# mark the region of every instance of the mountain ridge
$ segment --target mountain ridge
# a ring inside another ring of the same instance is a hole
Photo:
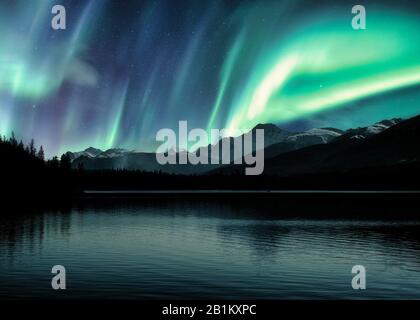
[[[383,120],[370,126],[346,130],[345,131],[334,128],[316,128],[302,132],[291,132],[280,128],[273,124],[259,124],[250,130],[264,129],[264,149],[266,165],[272,171],[269,167],[276,167],[272,164],[272,160],[279,156],[301,150],[304,152],[311,152],[306,148],[316,147],[322,150],[323,146],[329,146],[326,150],[333,148],[341,150],[340,144],[352,144],[358,141],[363,141],[384,131],[402,122],[402,119],[395,118],[388,120]],[[208,172],[229,170],[230,165],[214,165],[210,164],[204,165],[169,165],[165,166],[159,165],[156,161],[156,154],[152,152],[131,151],[119,148],[113,148],[104,151],[91,147],[81,151],[73,153],[69,152],[68,153],[72,161],[72,166],[76,168],[81,167],[91,170],[124,169],[128,170],[159,171],[174,174],[204,174]],[[208,149],[209,159],[209,163],[211,163],[211,149],[220,147],[224,139],[229,139],[232,146],[237,138],[230,137],[221,139],[215,144],[200,148],[194,152],[202,152],[204,147]],[[317,160],[313,159],[305,165],[308,169]],[[292,173],[296,164],[290,163],[289,166]],[[231,146],[231,163],[234,159],[233,154],[233,149]],[[301,172],[306,170],[300,166]],[[269,137],[268,142],[265,136]]]

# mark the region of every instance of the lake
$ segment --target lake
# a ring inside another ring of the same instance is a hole
[[[245,197],[241,199],[190,199],[88,200],[53,209],[3,209],[0,218],[0,299],[36,298],[143,299],[362,299],[370,298],[401,299],[420,299],[420,221],[415,214],[404,215],[395,208],[352,206],[347,204],[320,207],[298,201],[287,203],[276,200]],[[67,290],[56,291],[51,289],[51,268],[55,265],[62,265],[66,268]],[[367,290],[353,290],[351,285],[352,275],[351,270],[354,265],[364,265],[367,273]]]

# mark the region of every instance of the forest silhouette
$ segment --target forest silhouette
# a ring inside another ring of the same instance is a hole
[[[16,198],[45,198],[52,200],[64,197],[69,198],[86,196],[85,190],[111,191],[146,190],[150,191],[175,190],[251,190],[260,191],[289,190],[420,190],[420,185],[417,179],[413,179],[420,171],[419,162],[403,163],[391,166],[382,166],[356,169],[352,169],[344,172],[329,172],[295,175],[286,177],[270,174],[265,174],[258,176],[245,176],[241,170],[226,172],[213,172],[201,175],[181,175],[163,173],[159,171],[151,172],[123,170],[86,170],[81,166],[72,169],[71,157],[67,154],[46,160],[44,150],[42,146],[37,149],[34,139],[25,145],[22,141],[18,141],[13,132],[9,138],[0,137],[0,164],[2,180],[0,189],[3,199]]]

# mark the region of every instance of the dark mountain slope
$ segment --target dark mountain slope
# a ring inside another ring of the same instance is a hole
[[[418,116],[402,122],[376,135],[360,140],[349,137],[348,139],[339,139],[328,144],[313,146],[296,151],[283,154],[275,157],[266,161],[265,166],[265,173],[272,174],[287,175],[322,172],[344,171],[355,168],[359,168],[379,166],[386,166],[412,162],[418,162],[420,158],[420,116]]]

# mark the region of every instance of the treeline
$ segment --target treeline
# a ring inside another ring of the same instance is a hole
[[[420,190],[420,184],[417,179],[411,178],[420,174],[420,166],[419,162],[411,163],[403,163],[394,166],[359,169],[343,172],[322,173],[307,175],[284,177],[274,175],[244,176],[242,169],[239,173],[223,174],[193,175],[175,175],[158,172],[151,172],[120,170],[86,170],[82,168],[72,169],[70,157],[66,154],[46,160],[43,147],[37,149],[33,140],[26,145],[12,134],[11,138],[0,137],[0,170],[2,181],[0,188],[2,199],[8,199],[14,196],[28,195],[40,198],[46,197],[53,200],[63,197],[80,196],[83,190],[214,190],[349,190]]]
[[[10,139],[5,136],[0,136],[0,144],[2,149],[9,149],[7,154],[4,156],[9,157],[17,156],[30,159],[38,162],[45,165],[46,167],[55,168],[61,168],[69,170],[71,167],[71,159],[69,155],[63,154],[59,159],[56,155],[51,159],[45,160],[45,152],[42,144],[37,151],[34,139],[32,139],[26,146],[21,139],[19,143],[15,136],[13,130]]]
[[[355,169],[345,172],[330,172],[289,176],[282,176],[265,174],[257,176],[246,176],[241,169],[237,173],[223,174],[193,175],[178,175],[159,172],[150,172],[123,170],[73,170],[73,175],[77,177],[77,181],[84,190],[261,190],[265,191],[274,190],[420,190],[420,182],[412,177],[420,174],[420,163],[406,163],[397,165]]]
[[[28,194],[37,196],[41,194],[61,194],[72,193],[76,188],[76,181],[72,178],[71,161],[69,155],[64,155],[60,158],[56,157],[46,160],[44,148],[41,145],[38,149],[33,138],[26,146],[21,139],[19,142],[12,131],[10,138],[4,136],[0,136],[0,172],[2,179],[0,186],[1,195],[15,195]]]
[[[33,138],[27,146],[26,147],[21,139],[19,143],[18,142],[13,131],[12,132],[11,137],[7,140],[6,136],[0,137],[0,143],[3,143],[20,151],[25,151],[25,152],[33,157],[37,157],[39,159],[44,160],[45,156],[45,154],[42,145],[41,145],[39,150],[37,151],[34,140]]]

